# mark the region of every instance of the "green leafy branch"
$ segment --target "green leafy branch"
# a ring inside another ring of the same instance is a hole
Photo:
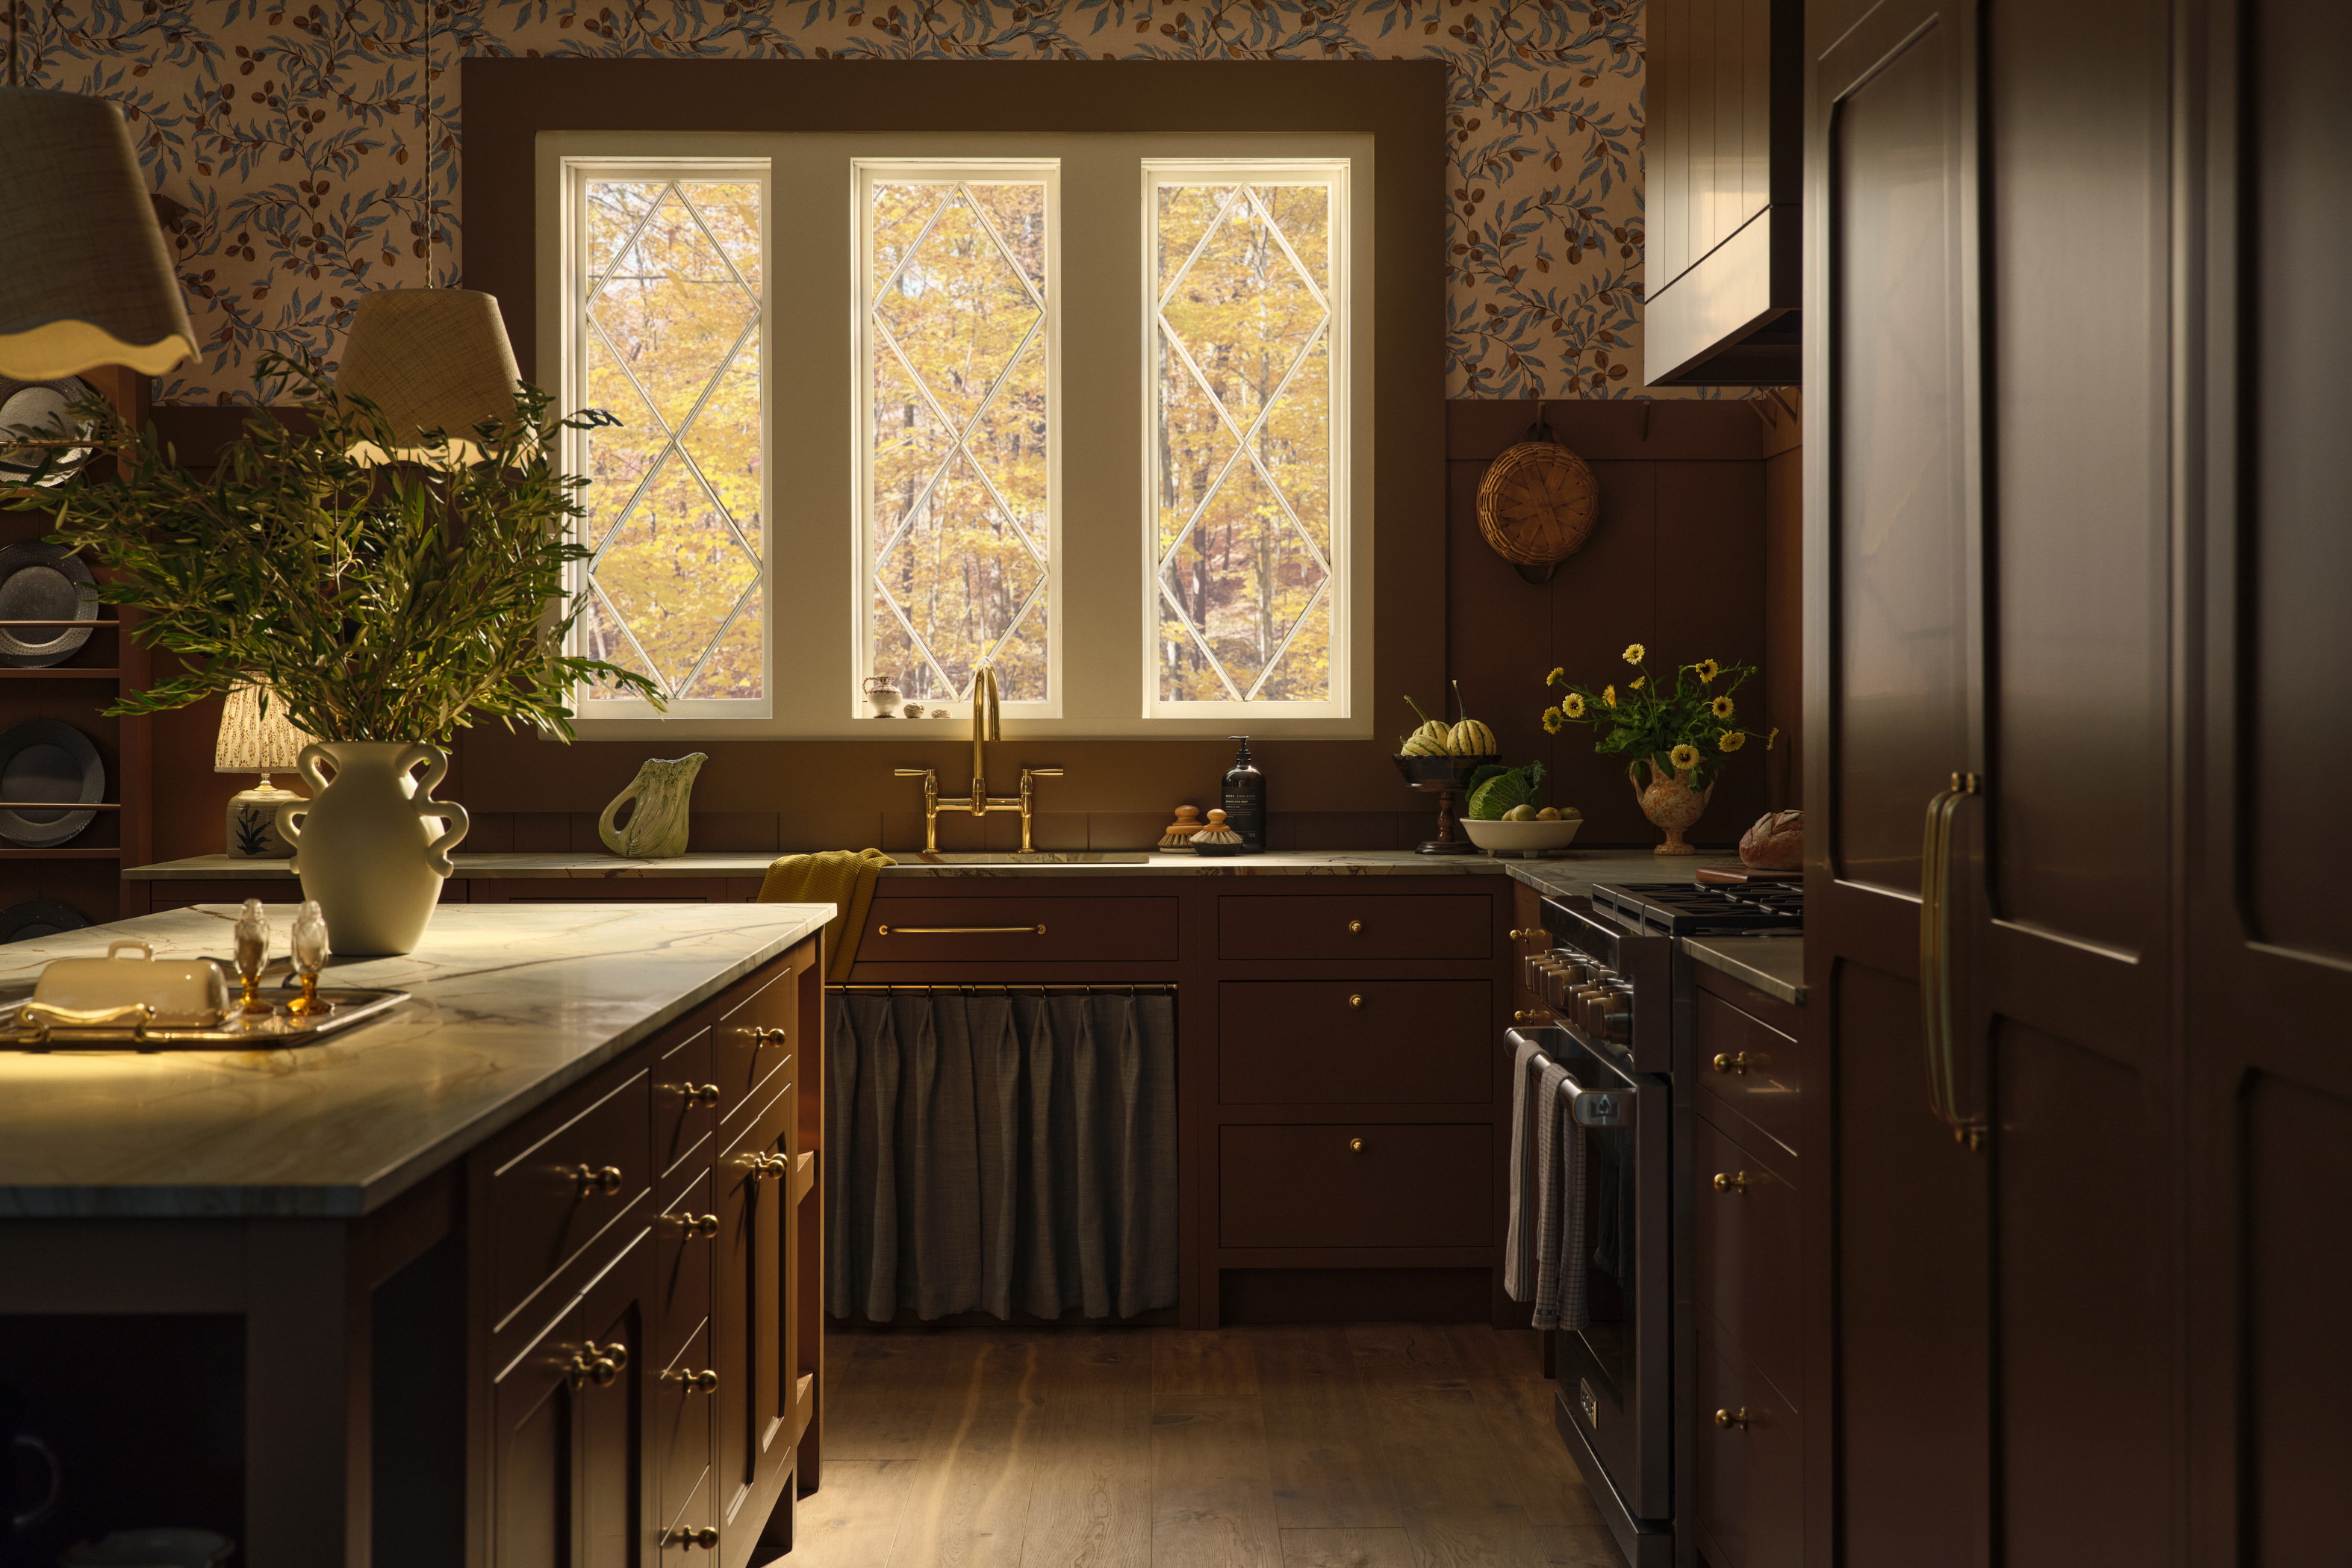
[[[1601,730],[1594,748],[1599,754],[1625,756],[1638,785],[1638,763],[1645,759],[1664,773],[1689,773],[1693,788],[1706,789],[1728,757],[1758,735],[1733,722],[1738,709],[1735,695],[1757,671],[1750,664],[1722,666],[1711,658],[1675,667],[1667,679],[1654,679],[1645,664],[1646,649],[1635,643],[1622,656],[1636,672],[1622,693],[1612,683],[1597,690],[1568,682],[1563,668],[1553,669],[1545,683],[1566,687],[1566,696],[1541,715],[1546,731],[1556,733],[1568,723],[1584,723]],[[1777,737],[1777,729],[1763,737],[1768,750]]]

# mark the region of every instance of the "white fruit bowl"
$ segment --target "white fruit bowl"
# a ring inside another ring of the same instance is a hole
[[[1565,849],[1576,837],[1582,825],[1581,817],[1549,821],[1510,821],[1462,818],[1459,822],[1475,846],[1502,855],[1537,854]]]

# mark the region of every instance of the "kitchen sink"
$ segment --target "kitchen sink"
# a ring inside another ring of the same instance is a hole
[[[1145,851],[1035,851],[1030,852],[916,852],[901,854],[894,858],[906,864],[968,865],[1148,864],[1151,857]]]

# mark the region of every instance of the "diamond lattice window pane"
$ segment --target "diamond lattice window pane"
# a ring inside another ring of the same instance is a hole
[[[763,191],[756,182],[739,180],[589,180],[583,182],[590,277],[579,303],[584,355],[579,391],[583,406],[604,410],[620,423],[585,433],[584,539],[594,552],[575,644],[583,653],[653,678],[667,698],[759,699],[764,690],[764,635],[762,584],[765,395],[761,354]],[[590,701],[624,695],[592,687]]]
[[[1223,185],[1164,184],[1157,191],[1155,424],[1160,700],[1324,700],[1330,699],[1335,585],[1332,541],[1331,189],[1323,184]]]
[[[865,673],[883,678],[912,699],[945,700],[967,698],[979,661],[992,658],[1004,701],[1048,700],[1047,598],[1051,537],[1047,185],[1039,181],[873,180],[866,188],[867,369],[871,400],[862,529],[872,599]]]

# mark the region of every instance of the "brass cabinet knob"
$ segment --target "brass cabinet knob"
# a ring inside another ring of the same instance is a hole
[[[789,1029],[778,1027],[752,1026],[747,1031],[751,1042],[756,1045],[782,1042],[790,1038]]]
[[[664,1378],[677,1381],[686,1393],[709,1393],[716,1389],[719,1375],[712,1369],[698,1370],[681,1370],[674,1373],[667,1372],[663,1373]]]
[[[1359,994],[1351,994],[1348,998],[1348,1005],[1352,1009],[1360,1009],[1365,1005],[1364,997]]]
[[[629,1361],[629,1352],[625,1344],[616,1342],[601,1345],[593,1341],[588,1342],[586,1348],[589,1354],[611,1361],[616,1371],[626,1368]]]
[[[721,1087],[716,1084],[697,1085],[689,1082],[674,1087],[688,1107],[703,1107],[715,1106],[722,1096]]]
[[[1548,1021],[1549,1015],[1543,1010],[1516,1010],[1513,1016],[1515,1022],[1524,1024]]]
[[[625,1184],[624,1173],[617,1167],[611,1165],[597,1167],[583,1163],[574,1168],[571,1176],[581,1196],[598,1195],[617,1195]]]
[[[1364,923],[1361,920],[1352,920],[1349,921],[1347,929],[1352,934],[1360,934],[1365,930]]]
[[[1539,928],[1525,930],[1513,930],[1508,934],[1510,940],[1515,941],[1539,938],[1546,933]]]
[[[1745,1428],[1748,1426],[1748,1415],[1743,1406],[1736,1410],[1719,1409],[1715,1412],[1713,1419],[1717,1426],[1724,1429]]]
[[[1712,1177],[1715,1190],[1743,1194],[1749,1184],[1750,1177],[1743,1171],[1730,1173],[1717,1173]]]
[[[719,1531],[714,1527],[705,1526],[700,1528],[679,1527],[668,1532],[664,1544],[672,1546],[714,1550],[719,1545]]]
[[[1366,1143],[1364,1139],[1360,1137],[1354,1137],[1349,1140],[1348,1146],[1350,1152],[1360,1153],[1366,1151]]]
[[[1766,1053],[1739,1052],[1729,1054],[1718,1054],[1712,1058],[1711,1066],[1717,1073],[1744,1074],[1751,1068],[1762,1070],[1770,1067],[1771,1058]]]
[[[688,1213],[663,1215],[663,1219],[678,1225],[687,1237],[706,1239],[714,1237],[719,1233],[720,1222],[716,1215],[696,1215]]]
[[[781,1176],[792,1169],[793,1163],[789,1155],[762,1153],[751,1156],[749,1163],[750,1173],[756,1179],[768,1179]]]
[[[625,1365],[627,1358],[625,1347],[617,1345],[600,1347],[591,1341],[583,1352],[573,1353],[567,1366],[567,1377],[574,1387],[596,1386],[606,1387],[615,1383]]]

